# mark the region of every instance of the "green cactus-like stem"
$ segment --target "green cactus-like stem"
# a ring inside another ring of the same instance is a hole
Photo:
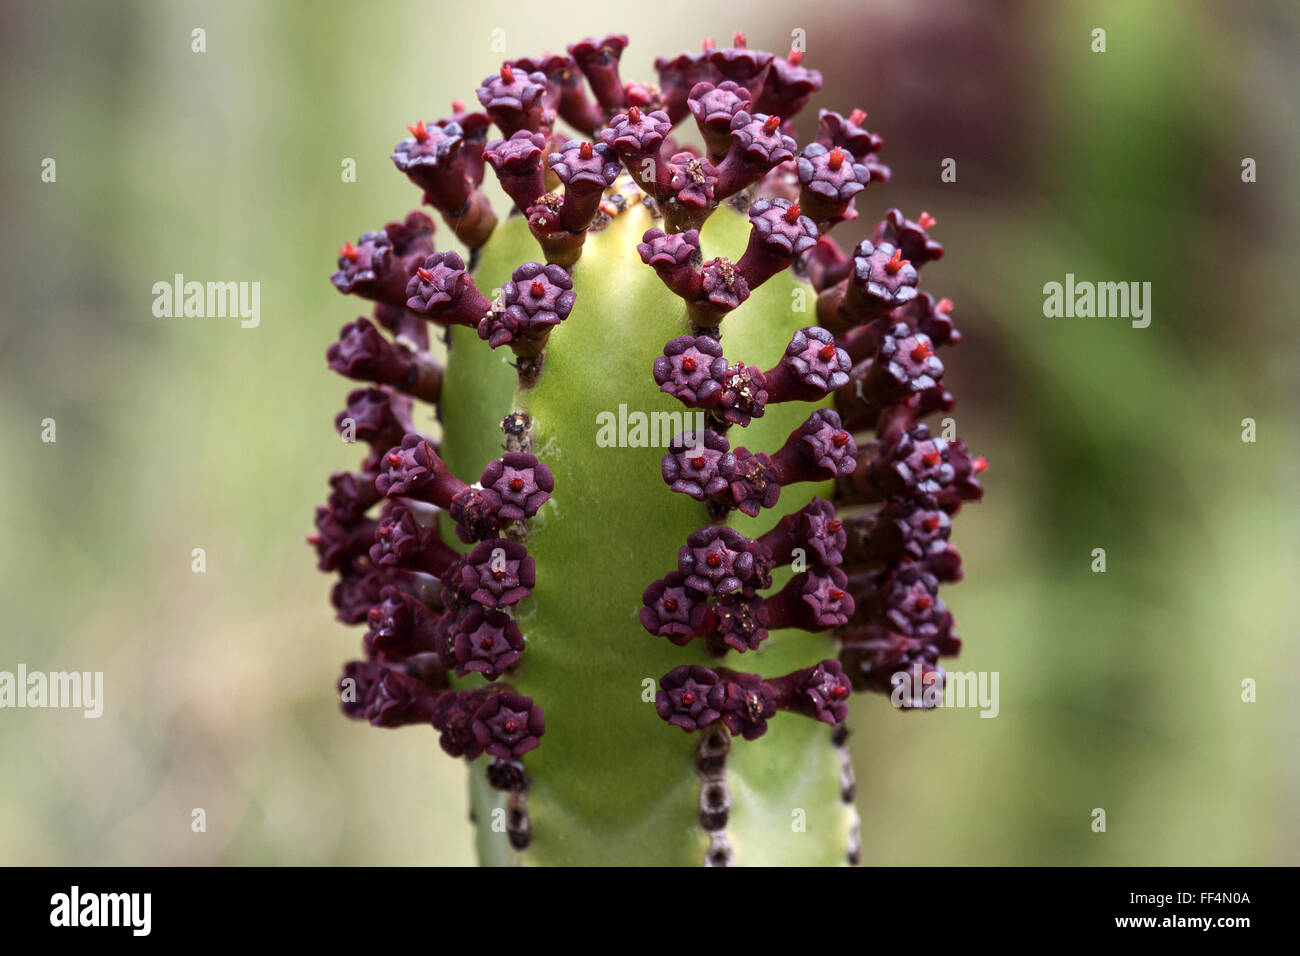
[[[828,635],[775,630],[759,652],[711,659],[697,641],[684,649],[646,632],[637,619],[644,587],[675,568],[678,549],[690,533],[710,522],[703,504],[670,491],[659,475],[663,447],[599,447],[598,415],[604,412],[685,413],[679,402],[658,392],[650,367],[667,340],[690,332],[681,302],[638,257],[635,244],[655,220],[636,204],[600,231],[590,234],[573,274],[578,301],[570,317],[551,334],[536,387],[520,389],[509,349],[489,350],[470,329],[453,328],[441,404],[444,459],[455,474],[474,475],[504,447],[501,420],[514,411],[529,416],[531,449],[555,474],[555,496],[528,525],[527,547],[537,566],[536,588],[515,610],[528,647],[508,682],[544,708],[547,726],[541,746],[522,759],[531,782],[526,796],[531,838],[523,852],[512,849],[503,825],[510,796],[487,785],[482,759],[470,767],[479,859],[486,864],[588,865],[700,865],[706,863],[710,838],[699,822],[700,781],[695,765],[697,738],[659,720],[652,699],[659,676],[680,664],[701,663],[776,676],[836,655]],[[841,793],[841,759],[827,725],[782,713],[760,741],[733,740],[725,767],[732,805],[725,832],[737,865],[823,865],[844,863],[857,817]],[[787,271],[764,284],[724,322],[722,340],[728,359],[769,368],[777,362],[795,329],[814,324],[812,290]],[[537,247],[521,217],[501,223],[483,250],[474,278],[489,295],[520,262],[539,258]],[[773,453],[811,412],[812,404],[771,405],[764,417],[731,432],[732,444]],[[702,230],[702,243],[711,255],[740,256],[750,235],[748,219],[723,206]],[[779,508],[751,519],[734,512],[730,523],[752,538],[830,487],[803,483],[783,490]],[[773,587],[781,587],[791,571],[777,568]]]

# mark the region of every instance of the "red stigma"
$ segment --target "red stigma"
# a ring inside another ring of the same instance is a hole
[[[785,210],[784,217],[785,221],[792,224],[797,222],[801,214],[801,208],[798,203],[793,203]]]
[[[344,244],[340,249],[339,253],[342,258],[346,258],[350,261],[355,261],[359,258],[360,254],[359,250],[349,241]]]
[[[375,622],[379,621],[383,615],[382,609],[377,605],[370,607],[370,609],[367,616],[370,621]]]
[[[834,519],[826,523],[826,528],[833,534],[838,533],[843,527],[842,522],[838,519]]]
[[[847,445],[850,439],[849,433],[845,431],[838,431],[832,437],[832,442],[836,448],[842,448]]]
[[[915,605],[923,611],[928,611],[931,607],[933,603],[933,599],[927,594],[922,594],[916,598]]]
[[[937,514],[932,514],[923,519],[922,526],[926,531],[933,532],[937,530],[940,524],[940,519]]]
[[[402,456],[399,454],[394,452],[387,455],[386,459],[390,466],[399,466],[402,462]]]
[[[521,477],[515,476],[510,479],[509,486],[513,491],[520,492],[524,487],[525,483]]]
[[[507,733],[515,733],[518,728],[518,724],[516,720],[512,719],[507,719],[503,725]]]
[[[688,373],[694,372],[696,368],[696,361],[692,356],[688,356],[682,359],[681,364],[682,370]]]
[[[834,358],[836,352],[836,348],[834,344],[828,344],[819,350],[818,354],[820,359],[827,362]]]
[[[458,99],[453,99],[451,102],[451,109],[453,113],[463,113],[465,110],[465,101]]]
[[[639,123],[641,120],[641,112],[639,108],[634,105],[627,110],[627,116],[630,123]]]
[[[848,688],[841,684],[835,684],[830,690],[829,694],[833,699],[841,700],[848,696]]]
[[[840,601],[844,596],[844,591],[837,588],[833,588],[829,590],[828,595],[832,601]]]
[[[479,645],[482,650],[490,650],[493,644],[493,639],[489,636],[485,636],[480,639]]]
[[[320,544],[322,539],[320,534],[313,534],[308,536],[306,540],[308,544],[314,547]]]
[[[540,280],[534,280],[530,286],[530,290],[533,296],[539,298],[545,293],[545,284]]]
[[[849,122],[855,125],[860,125],[867,119],[867,113],[861,109],[855,108],[851,113],[849,117]]]
[[[893,275],[900,271],[905,266],[910,265],[909,260],[902,259],[901,254],[901,249],[896,248],[890,260],[886,263],[885,268],[888,274]]]
[[[415,124],[407,126],[407,129],[418,142],[424,143],[431,137],[422,119]]]
[[[953,302],[947,298],[942,298],[935,306],[936,311],[945,314],[945,315],[951,312],[953,308]]]
[[[739,49],[746,48],[747,39],[744,33],[738,31],[733,34],[733,47]]]
[[[929,357],[932,353],[930,342],[926,340],[920,340],[911,352],[911,356],[914,361],[920,362]]]
[[[770,135],[776,132],[780,125],[781,121],[780,117],[773,115],[767,118],[763,125],[764,132]]]
[[[689,692],[686,692],[681,695],[681,702],[686,706],[691,706],[694,702],[695,698],[693,693]]]
[[[670,612],[675,612],[678,607],[678,602],[676,598],[669,597],[663,600],[663,605],[666,610]]]
[[[501,79],[508,84],[512,84],[514,81],[513,69],[509,63],[503,63],[500,72]]]
[[[494,568],[491,573],[494,579],[498,581],[503,580],[506,576],[506,570],[499,568]]]
[[[804,54],[803,50],[796,49],[792,49],[787,59],[788,63],[794,66],[800,65]]]
[[[376,536],[383,539],[391,538],[392,532],[392,526],[385,524],[381,524],[376,530]]]
[[[828,162],[829,168],[833,171],[838,171],[841,167],[847,155],[846,151],[837,145],[832,149],[828,155]]]
[[[702,48],[704,52],[708,52],[714,50],[716,46],[715,40],[711,37],[705,37],[702,43]]]
[[[703,456],[698,456],[689,460],[691,465],[698,470],[705,468],[706,460]]]
[[[988,463],[986,457],[981,455],[974,460],[972,467],[973,472],[978,474],[988,469]]]
[[[941,453],[937,450],[932,450],[926,453],[922,456],[922,460],[927,467],[935,467],[941,462],[942,458]]]
[[[585,141],[581,143],[579,150],[581,160],[590,160],[593,155],[593,147],[592,143]]]
[[[917,221],[920,228],[927,230],[938,224],[937,222],[927,211],[922,211]]]
[[[712,568],[718,568],[722,563],[722,556],[716,552],[709,554],[706,559],[707,565]]]
[[[422,266],[417,269],[417,275],[423,282],[431,282],[434,277],[432,272]]]

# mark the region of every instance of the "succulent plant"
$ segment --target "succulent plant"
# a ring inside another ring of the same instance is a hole
[[[372,302],[371,314],[347,325],[327,353],[331,369],[369,385],[352,391],[335,424],[368,451],[354,472],[335,473],[312,540],[322,569],[338,576],[331,597],[341,622],[367,626],[360,659],[347,663],[338,684],[345,714],[384,727],[424,725],[449,755],[475,762],[469,786],[479,857],[488,864],[856,864],[862,853],[845,722],[852,690],[892,691],[896,674],[917,668],[931,686],[944,680],[938,660],[961,647],[937,588],[962,576],[949,518],[980,495],[984,462],[919,421],[952,405],[936,349],[959,342],[950,304],[918,289],[920,268],[943,255],[926,212],[911,221],[894,209],[849,253],[829,236],[870,184],[890,178],[864,114],[821,111],[816,139],[799,148],[790,119],[822,85],[797,50],[784,58],[749,49],[740,34],[729,48],[657,59],[658,84],[626,83],[618,72],[626,36],[585,39],[561,54],[509,61],[476,88],[481,112],[456,102],[447,118],[413,123],[391,156],[466,253],[435,250],[433,218],[417,211],[342,247],[333,283]],[[637,419],[615,442],[598,440],[603,419]],[[483,181],[489,168],[509,202],[492,204]]]

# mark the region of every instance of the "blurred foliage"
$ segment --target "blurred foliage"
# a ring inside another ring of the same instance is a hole
[[[955,528],[969,580],[946,592],[968,644],[953,669],[1000,672],[1001,715],[986,721],[973,710],[900,715],[879,698],[856,703],[854,740],[867,863],[1299,863],[1295,621],[1296,339],[1290,316],[1297,234],[1296,5],[1285,2],[810,4],[793,23],[778,5],[736,17],[664,0],[692,14],[638,25],[609,8],[593,19],[573,0],[544,5],[297,2],[8,3],[0,14],[5,62],[0,327],[2,668],[104,670],[108,704],[99,721],[60,711],[0,712],[0,863],[470,863],[463,768],[439,755],[432,733],[371,731],[338,716],[331,683],[360,636],[334,623],[304,538],[328,471],[352,464],[330,425],[346,387],[324,369],[323,348],[357,309],[326,282],[338,243],[407,211],[418,197],[386,159],[407,121],[438,116],[498,63],[490,31],[504,28],[510,56],[536,52],[606,29],[632,33],[627,76],[650,76],[650,60],[744,25],[753,45],[781,49],[794,27],[808,30],[808,62],[827,73],[822,106],[868,109],[896,178],[859,199],[862,234],[887,206],[934,212],[950,256],[926,270],[927,288],[954,298],[966,343],[947,355],[961,434],[991,461],[986,502],[964,510]],[[1119,320],[1043,318],[1041,286],[1070,272],[1082,279],[1151,281],[1155,318],[1145,331]],[[174,275],[262,283],[261,327],[244,331],[235,319],[155,319],[150,286]],[[958,158],[958,183],[939,183],[938,162]],[[1092,548],[1107,548],[1108,573],[1089,573]],[[1243,156],[1258,160],[1259,183],[1240,182]],[[38,441],[43,417],[57,419],[57,444]],[[1241,443],[1240,421],[1257,419],[1259,443]],[[39,181],[42,158],[57,159],[57,184]],[[207,574],[190,573],[193,547],[207,549]],[[358,183],[340,182],[342,158],[357,159]],[[1241,703],[1241,680],[1258,681],[1259,702]],[[1090,831],[1092,808],[1107,809],[1108,832]],[[1089,52],[1093,28],[1107,30],[1107,53]],[[190,52],[192,28],[206,29],[207,53]],[[190,832],[194,807],[206,809],[208,832]]]

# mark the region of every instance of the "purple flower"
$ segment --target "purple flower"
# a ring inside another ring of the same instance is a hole
[[[628,42],[627,36],[612,34],[597,40],[589,38],[568,46],[568,52],[587,79],[597,100],[604,109],[611,111],[620,109],[624,103],[624,92],[618,69],[621,54]]]
[[[440,732],[440,744],[445,752],[454,757],[477,758],[483,751],[473,732],[473,722],[475,713],[483,703],[487,695],[481,690],[444,691],[436,700],[431,720],[433,727]]]
[[[476,91],[479,100],[487,113],[505,136],[509,137],[519,131],[537,132],[542,124],[544,108],[544,96],[547,91],[547,77],[543,74],[517,71],[508,63],[502,66],[498,74],[487,77]]]
[[[728,80],[718,85],[706,81],[695,84],[689,92],[687,103],[703,137],[709,155],[719,159],[728,151],[731,141],[731,123],[736,114],[751,109],[752,99],[748,89]]]
[[[843,310],[852,318],[864,320],[878,317],[897,307],[904,305],[915,297],[918,274],[915,266],[902,257],[901,251],[887,240],[876,243],[864,239],[856,248],[854,254],[854,270],[844,299]]]
[[[676,436],[671,441],[668,453],[662,458],[661,475],[673,491],[687,495],[700,501],[718,497],[727,491],[728,481],[720,472],[720,465],[730,446],[725,436],[707,429],[702,432],[689,431]]]
[[[519,355],[535,355],[543,347],[551,329],[562,322],[571,312],[576,298],[571,277],[561,266],[530,262],[515,269],[511,280],[503,283],[501,297],[497,306],[482,319],[478,327],[479,337],[495,348],[509,343]]]
[[[470,594],[470,599],[489,608],[502,608],[516,603],[529,595],[535,584],[535,564],[523,544],[512,540],[497,538],[479,543],[468,555],[460,571],[462,588]]]
[[[778,472],[771,458],[763,453],[753,453],[742,446],[727,454],[722,458],[719,469],[728,486],[732,502],[739,511],[752,517],[757,516],[761,508],[774,508],[779,498],[781,486]]]
[[[642,261],[653,268],[668,288],[687,301],[698,299],[702,293],[702,277],[699,270],[702,259],[700,251],[698,230],[693,229],[683,232],[667,234],[656,227],[645,232],[637,249]]]
[[[718,340],[705,336],[682,336],[671,340],[665,345],[663,356],[655,360],[653,370],[654,379],[660,386],[661,391],[676,398],[688,407],[709,408],[717,405],[726,382],[727,364]]]
[[[435,638],[437,618],[429,608],[413,596],[394,586],[385,586],[381,592],[379,601],[370,608],[367,614],[368,631],[365,638],[366,645],[390,658],[407,657],[413,654],[435,651]]]
[[[448,612],[446,627],[446,647],[451,651],[452,661],[444,661],[445,666],[454,667],[457,675],[463,677],[476,671],[489,681],[494,681],[521,658],[524,648],[524,639],[516,622],[506,614],[497,610],[472,605],[462,609]]]
[[[643,605],[639,615],[643,627],[653,635],[666,637],[673,643],[681,645],[688,643],[696,633],[694,622],[696,609],[703,606],[698,596],[686,587],[686,575],[676,571],[648,586],[642,595]]]
[[[719,708],[723,722],[731,732],[748,740],[755,740],[766,732],[768,719],[777,713],[777,699],[775,691],[758,674],[728,674]]]
[[[817,244],[819,233],[814,221],[801,213],[801,205],[782,198],[769,200],[760,199],[751,204],[749,211],[752,228],[747,249],[735,266],[752,290],[772,276],[786,269],[800,256]]]
[[[476,741],[484,752],[504,760],[515,759],[536,748],[545,728],[544,716],[540,707],[536,706],[530,698],[511,692],[505,692],[488,697],[479,707],[473,717],[472,730]]]
[[[819,222],[832,223],[857,217],[852,208],[853,197],[865,188],[871,180],[871,172],[867,167],[854,161],[851,152],[840,146],[827,147],[820,143],[811,143],[804,148],[797,161],[797,171],[801,187],[801,203],[811,216]]]
[[[693,732],[718,720],[720,716],[719,708],[725,692],[718,675],[713,671],[699,665],[682,665],[666,673],[659,681],[660,689],[656,695],[656,710],[661,719],[688,732]]]
[[[788,119],[800,112],[814,93],[822,88],[822,75],[817,71],[802,66],[803,52],[793,48],[786,59],[774,58],[766,75],[764,84],[755,106],[761,112],[772,113]]]
[[[350,420],[353,437],[378,449],[386,449],[399,442],[410,429],[411,404],[409,399],[395,394],[385,389],[372,387],[353,390],[347,395],[347,407],[336,416],[335,425],[342,434]]]
[[[484,160],[492,166],[504,191],[510,196],[519,210],[524,213],[546,192],[544,178],[543,157],[547,144],[547,137],[540,133],[525,130],[517,131],[507,139],[493,141],[486,146],[483,152]]]
[[[327,349],[327,359],[331,369],[350,378],[397,386],[405,385],[414,366],[413,359],[408,351],[388,341],[368,319],[359,318],[354,322],[343,326],[338,340]]]
[[[533,517],[549,498],[554,489],[554,480],[550,469],[529,453],[511,452],[488,464],[480,477],[485,499],[494,509],[498,517],[505,520],[521,520]]]
[[[895,208],[887,211],[884,219],[875,228],[872,238],[875,242],[888,241],[900,249],[902,256],[919,267],[929,262],[942,258],[944,251],[943,245],[929,238],[928,229],[937,224],[935,219],[923,210],[916,221],[907,220],[900,210]]]
[[[779,364],[764,374],[770,402],[801,401],[817,401],[849,383],[851,366],[848,354],[838,346],[829,331],[813,325],[795,332]]]
[[[747,426],[753,418],[763,417],[768,397],[765,375],[757,367],[738,364],[727,367],[723,381],[724,385],[720,400],[722,417],[731,424]]]
[[[706,526],[688,536],[686,545],[679,549],[678,570],[686,576],[685,585],[706,596],[720,595],[748,586],[757,585],[763,572],[751,548],[751,541],[730,527]]]
[[[406,287],[406,308],[427,316],[434,321],[445,324],[458,324],[474,328],[491,307],[491,301],[479,291],[460,256],[452,251],[428,256],[411,276]]]

